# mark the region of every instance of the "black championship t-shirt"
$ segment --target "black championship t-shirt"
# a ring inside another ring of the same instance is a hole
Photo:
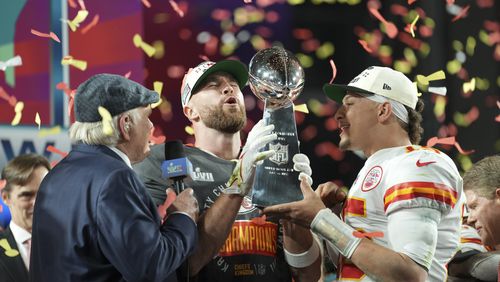
[[[291,281],[291,275],[287,264],[284,259],[283,246],[282,227],[276,222],[258,220],[259,211],[252,203],[250,197],[246,196],[244,199],[230,233],[226,241],[212,261],[203,268],[196,277],[192,277],[189,281],[257,281],[261,282],[274,281]],[[185,146],[185,152],[193,167],[192,179],[185,182],[186,186],[193,188],[200,208],[200,214],[210,207],[226,187],[226,183],[232,173],[235,163],[230,161],[224,160],[194,147]],[[134,170],[139,174],[157,205],[163,204],[166,197],[165,190],[168,184],[168,180],[161,177],[161,164],[164,160],[164,144],[153,146],[150,156],[142,162],[134,166]]]

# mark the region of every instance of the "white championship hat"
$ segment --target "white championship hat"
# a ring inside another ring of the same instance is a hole
[[[196,89],[203,81],[207,76],[215,72],[225,72],[231,74],[236,80],[241,90],[245,86],[248,80],[248,71],[245,65],[239,61],[233,60],[223,60],[216,63],[215,62],[207,61],[201,63],[194,68],[189,69],[189,70],[185,75],[182,82],[181,89],[181,102],[183,107],[187,104],[191,97],[193,91],[196,91]]]
[[[350,81],[348,85],[332,84],[324,84],[323,89],[324,93],[330,98],[340,103],[348,91],[356,93],[369,94],[375,94],[389,98],[413,109],[415,109],[418,98],[417,86],[402,73],[387,67],[371,66]]]

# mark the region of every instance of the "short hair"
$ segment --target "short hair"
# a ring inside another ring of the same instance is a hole
[[[132,124],[137,116],[138,118],[138,108],[136,108],[112,117],[111,127],[113,129],[111,134],[104,133],[102,121],[94,122],[81,122],[75,121],[71,126],[69,130],[70,140],[71,138],[72,143],[83,143],[89,145],[99,145],[116,146],[122,137],[120,132],[118,129],[118,123],[121,116],[126,115],[130,115]]]
[[[1,176],[7,182],[2,192],[9,193],[12,191],[12,185],[18,185],[22,186],[28,183],[33,172],[36,168],[40,167],[44,167],[50,170],[51,168],[49,161],[44,157],[40,155],[36,154],[24,154],[16,157],[7,163],[7,165],[3,168]]]
[[[396,117],[397,120],[400,125],[408,134],[411,144],[417,145],[420,143],[422,134],[424,130],[421,124],[422,120],[422,116],[421,114],[424,108],[424,102],[420,99],[418,99],[415,109],[413,109],[405,105],[404,106],[408,112],[408,123],[405,123]]]
[[[464,175],[463,179],[464,183],[464,190],[470,190],[476,192],[480,196],[484,197],[491,200],[495,198],[495,192],[497,188],[500,188],[500,155],[495,155],[483,159],[474,164]]]

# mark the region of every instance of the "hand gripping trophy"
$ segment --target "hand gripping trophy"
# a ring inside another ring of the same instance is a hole
[[[257,166],[251,201],[256,205],[262,207],[299,200],[303,198],[298,179],[298,172],[294,171],[292,157],[299,152],[299,149],[293,103],[303,89],[304,83],[304,71],[297,59],[292,53],[280,47],[273,47],[264,49],[255,54],[249,65],[249,81],[251,90],[257,97],[265,102],[264,117],[265,124],[275,124],[275,132],[278,136],[277,140],[269,144],[269,148],[275,149],[276,153],[273,157],[266,159],[262,165]]]

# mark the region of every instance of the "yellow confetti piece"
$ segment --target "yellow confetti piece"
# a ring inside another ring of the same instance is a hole
[[[447,64],[447,69],[448,73],[452,74],[456,74],[461,69],[462,65],[459,61],[455,59],[456,60],[449,61]]]
[[[468,171],[473,165],[473,163],[470,157],[466,155],[461,154],[459,155],[458,156],[458,162],[459,162],[461,166],[464,171]]]
[[[486,90],[490,88],[490,83],[488,79],[482,79],[478,77],[476,77],[476,89],[481,90]]]
[[[321,102],[316,99],[309,99],[308,102],[308,109],[309,109],[317,116],[321,115],[320,114],[322,105]]]
[[[158,102],[151,104],[151,108],[154,109],[160,105],[161,103],[162,105],[163,99],[160,97]]]
[[[300,63],[303,68],[309,68],[313,66],[314,62],[313,58],[310,56],[301,53],[297,53],[296,56]]]
[[[12,126],[14,126],[18,125],[22,117],[22,112],[24,108],[24,102],[20,101],[18,101],[15,106],[14,110],[15,112],[15,116],[11,123]]]
[[[437,96],[435,103],[434,109],[434,113],[437,118],[438,118],[444,115],[445,111],[446,103],[446,98],[441,96]]]
[[[430,81],[441,80],[447,78],[445,77],[445,73],[443,70],[439,70],[439,71],[433,73],[427,76],[419,75],[416,76],[418,83],[419,83],[423,85],[428,85]]]
[[[416,56],[414,51],[410,48],[405,48],[403,52],[405,58],[411,65],[413,67],[417,66],[418,62],[418,60]]]
[[[412,37],[415,37],[415,35],[414,31],[415,25],[419,18],[419,17],[418,13],[415,19],[414,19],[410,25],[410,30]]]
[[[326,42],[320,46],[316,51],[316,56],[320,59],[325,59],[332,56],[334,53],[335,49],[334,45],[330,42]]]
[[[186,126],[185,128],[185,132],[190,135],[194,135],[194,129],[190,126]]]
[[[139,34],[135,34],[133,37],[133,42],[135,46],[135,47],[140,48],[150,57],[151,57],[156,53],[156,49],[152,46],[142,40],[142,38]]]
[[[469,56],[473,56],[474,54],[475,49],[476,45],[476,39],[470,36],[467,38],[466,45],[466,52]]]
[[[429,54],[431,50],[430,45],[428,43],[424,42],[423,42],[420,47],[419,51],[423,58],[427,57]]]
[[[158,93],[160,96],[162,91],[163,86],[163,82],[159,81],[155,81],[153,85],[154,87],[154,91]]]
[[[492,43],[490,42],[490,38],[487,32],[483,30],[480,30],[478,36],[479,40],[484,43],[484,44],[488,46],[492,46]]]
[[[253,35],[250,40],[250,42],[255,50],[261,50],[265,48],[266,46],[266,42],[261,36],[257,35]]]
[[[463,85],[463,91],[464,93],[473,92],[475,89],[476,83],[476,79],[474,78],[472,78],[470,82],[464,82]]]
[[[112,135],[113,133],[112,121],[112,117],[108,110],[101,106],[99,106],[98,109],[98,111],[102,118],[103,128],[103,133],[107,135]]]
[[[36,112],[35,118],[35,122],[38,126],[39,131],[40,130],[41,124],[41,120],[38,112]]]
[[[379,54],[385,57],[387,57],[391,56],[393,51],[392,52],[392,48],[388,45],[381,45],[379,49]]]
[[[59,134],[61,132],[61,128],[60,126],[56,126],[51,128],[46,129],[42,129],[38,132],[38,136],[41,137],[45,137],[47,136]]]
[[[77,27],[79,27],[80,23],[81,23],[85,20],[88,15],[89,12],[86,10],[79,10],[77,14],[73,20],[71,21],[67,20],[67,23],[71,30],[74,32],[76,31]]]
[[[410,73],[412,68],[410,63],[407,61],[400,60],[396,60],[394,63],[394,69],[403,73],[408,74]]]
[[[165,50],[164,43],[163,41],[159,40],[152,42],[152,45],[155,50],[154,57],[156,59],[160,59],[164,57]]]
[[[12,249],[12,248],[9,243],[7,239],[1,239],[0,242],[0,247],[1,247],[5,250],[4,254],[9,257],[14,257],[19,255],[19,253],[16,249]]]
[[[301,104],[299,105],[293,105],[293,107],[294,111],[301,112],[308,114],[309,112],[309,111],[306,104]]]
[[[86,61],[74,59],[72,56],[66,56],[61,60],[61,64],[64,65],[70,65],[74,67],[83,71],[85,71],[87,67],[87,63]]]
[[[452,43],[452,47],[455,51],[459,52],[457,51],[463,51],[463,47],[464,48],[462,43],[461,42],[457,40],[453,40]]]
[[[237,47],[238,47],[238,42],[236,41],[232,41],[234,42],[223,43],[220,48],[220,54],[225,57],[232,55]]]
[[[414,87],[417,89],[417,97],[419,97],[423,94],[420,92],[418,92],[418,86],[417,82],[413,82]]]
[[[293,5],[291,6],[295,5],[299,5],[304,3],[304,0],[287,0],[288,4]]]

